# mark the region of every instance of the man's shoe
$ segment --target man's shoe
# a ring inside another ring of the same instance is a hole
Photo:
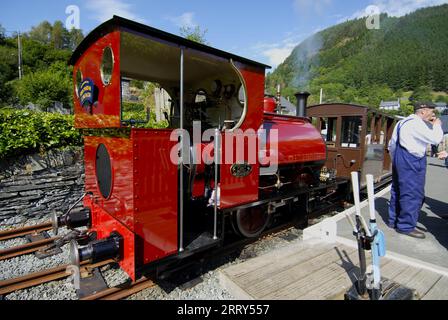
[[[427,228],[417,226],[416,229],[418,229],[420,231],[425,233],[429,231],[426,229]]]
[[[448,219],[448,214],[438,214],[439,217],[443,219]]]
[[[425,239],[426,237],[424,233],[417,230],[414,230],[410,232],[405,232],[398,230],[396,230],[397,232],[398,233],[406,235],[414,238],[421,239]]]

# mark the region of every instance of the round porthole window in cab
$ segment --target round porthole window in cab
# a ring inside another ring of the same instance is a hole
[[[80,69],[78,69],[76,73],[75,84],[75,91],[77,96],[79,97],[81,82],[82,84],[82,73]]]
[[[101,75],[103,84],[107,86],[108,85],[110,84],[112,76],[114,64],[114,59],[112,50],[110,47],[106,47],[103,52],[103,56],[101,66]]]
[[[97,149],[96,156],[96,176],[99,189],[102,196],[107,199],[111,196],[112,188],[112,165],[110,156],[108,150],[104,144],[100,144]]]

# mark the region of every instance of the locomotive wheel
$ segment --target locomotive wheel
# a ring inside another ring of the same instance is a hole
[[[254,207],[245,209],[241,209],[233,213],[232,223],[235,231],[241,235],[247,238],[255,238],[259,236],[266,228],[269,224],[271,215],[269,214],[266,206],[258,206]]]

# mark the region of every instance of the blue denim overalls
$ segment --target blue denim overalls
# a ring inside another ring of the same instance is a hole
[[[408,233],[415,229],[424,200],[424,195],[426,172],[426,155],[420,158],[408,152],[400,143],[400,131],[403,126],[413,119],[409,119],[401,124],[398,128],[397,133],[396,149],[394,154],[392,174],[393,178],[390,203],[389,208],[389,226],[403,232]]]

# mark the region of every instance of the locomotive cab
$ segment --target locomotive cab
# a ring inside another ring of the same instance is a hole
[[[107,256],[115,255],[122,268],[134,279],[141,267],[176,257],[180,254],[218,244],[223,238],[224,215],[218,215],[222,210],[258,200],[259,162],[255,161],[244,175],[233,176],[232,170],[242,162],[248,163],[248,142],[242,145],[242,156],[229,155],[217,141],[224,141],[224,132],[251,129],[256,132],[262,124],[262,104],[265,70],[268,66],[155,29],[120,17],[114,17],[90,33],[72,55],[74,85],[75,126],[85,131],[85,187],[88,194],[83,203],[91,212],[90,231],[103,245],[74,249],[73,257],[92,257],[91,251],[96,248],[116,248]],[[227,162],[220,164],[215,149],[228,156]],[[211,161],[205,165],[201,162],[191,163],[191,158],[202,160],[206,158]],[[212,129],[212,134],[205,135],[206,129]],[[204,150],[208,150],[208,156],[201,157]],[[194,123],[201,126],[195,132]],[[120,250],[115,247],[119,238]]]

